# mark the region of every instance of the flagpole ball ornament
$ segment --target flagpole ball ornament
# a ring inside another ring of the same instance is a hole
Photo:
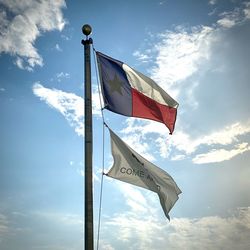
[[[86,24],[84,26],[83,24],[82,30],[83,34],[87,36],[91,34],[92,33],[92,29],[90,25]]]
[[[82,26],[82,31],[85,36],[86,36],[86,40],[83,39],[81,42],[83,45],[88,44],[92,44],[93,42],[92,38],[87,37],[92,33],[92,29],[90,25],[88,24],[86,24]]]

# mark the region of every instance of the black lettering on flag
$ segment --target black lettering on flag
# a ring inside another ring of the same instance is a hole
[[[124,174],[136,176],[143,178],[145,178],[145,174],[144,171],[140,170],[135,170],[131,168],[121,167],[120,170],[121,173]]]

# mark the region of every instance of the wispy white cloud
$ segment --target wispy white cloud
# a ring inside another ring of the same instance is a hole
[[[61,35],[62,39],[63,39],[67,41],[71,40],[71,37],[69,36],[67,36],[63,34]]]
[[[60,90],[54,89],[50,89],[45,87],[39,83],[35,83],[33,86],[33,93],[37,96],[43,101],[44,101],[51,107],[55,109],[61,113],[66,119],[69,122],[70,126],[74,127],[77,134],[83,136],[84,134],[84,126],[83,122],[84,116],[84,102],[82,98],[72,93],[67,93]]]
[[[221,129],[206,135],[202,135],[196,138],[180,130],[176,130],[174,134],[168,137],[165,125],[151,121],[140,121],[139,119],[129,118],[127,120],[126,127],[121,131],[127,135],[123,138],[129,144],[148,159],[151,160],[155,159],[152,152],[152,148],[157,149],[159,155],[163,158],[167,158],[171,155],[171,160],[180,160],[189,157],[193,158],[193,162],[199,164],[203,163],[216,162],[227,160],[237,155],[247,151],[246,147],[242,148],[243,144],[245,146],[247,145],[240,143],[241,147],[236,146],[239,144],[241,136],[247,136],[250,132],[250,121],[239,122],[226,126]],[[210,150],[207,152],[202,154],[196,155],[198,150],[203,146],[207,146],[204,150]],[[228,150],[222,148],[224,146],[232,146],[236,149]],[[153,142],[150,135],[158,137]],[[212,161],[211,157],[216,155],[217,157]],[[147,137],[147,141],[142,139]],[[136,143],[132,140],[136,139]],[[134,138],[131,140],[128,138]]]
[[[64,79],[67,78],[65,79],[69,79],[70,78],[70,74],[66,72],[59,72],[61,73],[57,73],[56,76],[58,82],[60,82]]]
[[[60,46],[58,45],[60,44],[56,44],[55,47],[56,50],[60,52],[62,52],[62,50]]]
[[[33,85],[33,93],[37,96],[43,101],[45,101],[48,105],[61,113],[72,127],[73,127],[78,135],[83,136],[84,134],[84,102],[83,98],[72,93],[65,92],[61,90],[47,88],[38,82]],[[99,99],[93,97],[93,114],[99,116],[100,114],[100,110]],[[94,95],[98,95],[94,91]]]
[[[135,133],[134,134],[126,135],[127,136],[122,136],[122,139],[131,147],[135,149],[136,149],[136,151],[148,160],[150,161],[154,161],[155,159],[155,158],[152,153],[150,153],[151,148],[150,147],[148,142],[146,142],[145,137],[143,140],[143,136],[140,132],[139,134]]]
[[[125,212],[114,216],[106,220],[104,225],[109,226],[109,231],[111,227],[113,232],[114,232],[111,245],[119,246],[119,249],[141,249],[145,250],[150,249],[166,250],[166,245],[168,249],[175,249],[198,250],[203,249],[207,250],[214,249],[226,249],[230,250],[239,249],[248,249],[250,245],[249,232],[250,234],[250,210],[249,206],[244,208],[240,208],[229,216],[219,217],[221,216],[213,216],[194,219],[186,218],[174,218],[168,223],[163,223],[148,214],[143,214],[143,219],[137,217],[131,214]]]
[[[92,105],[93,113],[94,115],[101,116],[101,108],[104,107],[104,103],[102,95],[99,95],[98,87],[95,85],[93,86],[92,87]]]
[[[109,243],[113,246],[115,242],[119,247],[119,249],[136,249],[140,250],[145,249],[159,249],[153,242],[157,242],[159,239],[158,237],[154,238],[156,232],[160,233],[158,230],[160,225],[156,223],[155,224],[151,216],[146,216],[144,220],[136,217],[130,214],[121,214],[115,216],[105,223],[114,233],[112,236],[112,242]]]
[[[229,12],[224,12],[220,14],[221,19],[218,20],[217,23],[220,26],[226,28],[230,28],[234,26],[241,21],[242,18],[240,14],[240,8],[239,10],[238,8],[233,11]]]
[[[203,62],[209,59],[210,55],[210,47],[212,42],[214,38],[213,34],[214,28],[206,26],[193,27],[190,33],[182,27],[180,26],[176,28],[176,31],[167,31],[161,34],[160,35],[160,42],[156,44],[155,48],[156,58],[155,62],[156,66],[152,70],[152,78],[156,80],[164,89],[166,89],[175,95],[178,95],[180,90],[180,86],[177,88],[173,85],[184,80],[192,75],[197,72],[199,68]]]
[[[210,16],[214,15],[217,11],[217,8],[215,8],[209,12],[208,15]]]
[[[228,145],[239,142],[239,137],[246,134],[250,133],[250,121],[246,121],[248,122],[244,122],[240,123],[238,122],[225,127],[220,130],[207,135],[196,138],[191,138],[190,135],[186,134],[183,132],[176,132],[171,141],[172,146],[173,145],[179,150],[186,153],[186,154],[190,154],[194,152],[198,149],[199,146],[204,145],[210,146],[217,145]]]
[[[4,7],[0,12],[0,53],[8,53],[17,57],[15,64],[22,69],[26,69],[30,71],[37,65],[42,66],[44,61],[34,45],[37,38],[44,32],[55,30],[62,30],[66,22],[63,17],[62,10],[66,5],[64,0],[52,1],[22,0],[24,1],[6,0],[1,0],[0,3]]]
[[[244,2],[245,6],[244,11],[243,9],[245,16],[246,19],[250,19],[250,2]]]
[[[163,5],[167,3],[167,1],[161,1],[160,0],[159,5]]]
[[[107,242],[116,249],[126,249],[127,246],[131,249],[148,249],[148,243],[153,240],[150,236],[156,228],[154,223],[151,223],[157,215],[158,208],[160,209],[159,201],[155,194],[149,191],[144,190],[126,183],[116,181],[115,186],[121,192],[121,196],[125,206],[122,213],[118,213],[114,214],[111,218],[106,216],[103,219],[103,230],[102,234],[106,235],[105,228],[108,228],[108,230],[116,230],[116,233],[111,236],[111,242]],[[116,239],[112,239],[113,236]],[[135,241],[132,239],[138,239]],[[136,244],[132,244],[133,241]],[[138,241],[140,243],[138,246]]]
[[[154,138],[150,137],[150,135],[164,136],[165,140],[168,134],[167,129],[163,124],[148,120],[144,120],[137,118],[127,118],[125,122],[125,125],[121,132],[123,134],[122,139],[131,147],[135,149],[140,154],[148,160],[151,161],[155,161],[156,159],[154,155],[154,150],[151,149],[153,148],[155,149],[160,146],[158,145],[159,141]]]
[[[217,0],[209,0],[209,4],[211,5],[215,5],[217,2]]]
[[[236,20],[232,18],[228,17],[224,17],[217,21],[217,25],[218,24],[223,27],[225,28],[229,28],[233,27],[236,23]]]
[[[146,199],[144,197],[138,188],[134,188],[133,186],[126,183],[120,182],[117,181],[115,185],[119,188],[119,190],[123,195],[125,199],[126,203],[129,207],[131,211],[131,212],[136,213],[144,212],[144,213],[148,211],[148,207]]]
[[[139,61],[144,62],[148,62],[150,60],[150,56],[147,54],[145,54],[139,51],[135,51],[133,54],[133,56],[135,56]]]
[[[235,146],[234,149],[229,150],[223,149],[214,149],[208,152],[209,153],[200,154],[196,155],[193,159],[193,162],[197,164],[211,163],[220,162],[227,160],[229,160],[234,157],[245,152],[250,151],[250,147],[248,143],[242,143]]]
[[[29,71],[33,71],[33,68],[29,66],[25,65],[25,62],[21,57],[17,56],[15,61],[14,64],[21,69]]]
[[[217,162],[228,160],[249,150],[248,144],[242,143],[238,143],[242,140],[240,138],[249,134],[250,132],[250,121],[246,121],[248,122],[237,123],[227,126],[218,131],[212,133],[204,136],[201,136],[197,138],[193,138],[189,135],[183,132],[179,131],[169,139],[170,147],[174,148],[174,149],[180,151],[171,157],[172,160],[176,160],[176,156],[179,161],[178,156],[180,152],[182,156],[181,159],[185,155],[191,157],[194,163],[199,164]],[[164,152],[169,150],[168,144],[161,139],[158,139],[162,142],[161,146],[162,156],[164,156]],[[206,151],[201,154],[196,152],[201,149],[202,146],[207,146],[201,150]],[[233,149],[226,149],[227,146],[233,147]]]
[[[217,22],[218,25],[224,28],[230,28],[236,25],[244,22],[248,19],[250,19],[250,3],[248,2],[243,2],[242,6],[234,9],[234,10],[226,12],[221,13],[220,16],[221,17]]]
[[[178,155],[173,155],[175,156],[171,157],[171,160],[175,161],[182,160],[186,158],[186,155],[182,154],[176,154]]]

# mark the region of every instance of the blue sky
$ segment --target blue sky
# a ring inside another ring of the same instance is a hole
[[[170,136],[166,127],[160,123],[121,116],[104,111],[106,121],[113,130],[139,153],[165,170],[174,178],[183,193],[170,213],[170,223],[165,217],[156,194],[140,188],[104,177],[102,220],[100,238],[100,249],[112,250],[135,249],[250,249],[250,180],[250,117],[250,81],[249,61],[250,55],[250,1],[209,0],[199,1],[158,1],[154,0],[126,1],[65,1],[0,0],[0,115],[0,248],[6,250],[25,250],[29,249],[44,250],[82,250],[83,206],[83,128],[84,112],[83,87],[83,54],[81,26],[87,22],[92,26],[95,49],[122,61],[152,78],[180,103],[174,134]],[[95,227],[97,218],[102,162],[102,122],[99,103],[94,58],[92,57],[94,146],[94,199]],[[108,131],[105,135],[105,170],[109,169],[112,164]]]

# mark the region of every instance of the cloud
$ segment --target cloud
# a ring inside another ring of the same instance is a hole
[[[55,47],[56,50],[60,52],[62,52],[62,50],[60,46],[58,45],[60,44],[56,44]]]
[[[246,121],[248,122],[243,122],[241,123],[239,122],[226,126],[218,131],[212,133],[207,135],[201,136],[197,138],[192,138],[187,134],[183,132],[176,132],[176,135],[171,138],[171,143],[179,150],[186,153],[186,154],[190,154],[194,152],[202,145],[211,146],[216,145],[225,146],[239,141],[239,137],[246,134],[250,133],[250,121]]]
[[[33,93],[37,96],[43,101],[44,101],[51,107],[55,109],[61,113],[64,116],[71,126],[75,128],[75,132],[79,135],[83,136],[84,134],[84,126],[83,122],[84,116],[84,100],[80,97],[72,93],[67,93],[57,89],[52,89],[46,88],[42,85],[39,83],[35,83],[33,86]]]
[[[145,54],[143,54],[143,53],[139,51],[135,51],[133,54],[133,56],[137,57],[138,60],[142,62],[148,62],[150,59],[149,55]]]
[[[225,28],[230,28],[232,27],[236,24],[236,20],[234,19],[229,18],[231,17],[225,17],[217,21],[217,25],[218,24],[221,26]]]
[[[147,245],[150,240],[151,243],[150,232],[155,231],[155,225],[150,223],[153,221],[153,217],[157,217],[157,210],[161,208],[159,200],[156,194],[146,190],[138,188],[123,182],[116,181],[114,185],[116,189],[117,189],[121,192],[121,196],[124,204],[123,209],[126,212],[114,214],[110,217],[103,215],[102,224],[102,233],[106,242],[111,245],[115,249],[126,249],[127,246],[129,250],[130,249],[148,249]],[[104,237],[107,232],[105,232],[105,229],[114,233],[108,237]],[[138,247],[138,243],[139,241],[142,247]],[[107,239],[111,240],[109,243]],[[151,249],[155,249],[154,247]],[[102,236],[101,239],[102,242]]]
[[[143,136],[140,132],[140,134],[133,133],[135,134],[125,135],[127,136],[122,136],[122,139],[131,147],[135,149],[136,149],[136,151],[148,160],[150,161],[154,161],[156,159],[150,151],[151,149],[148,142],[144,139],[146,138],[142,138]]]
[[[104,103],[102,95],[99,95],[99,91],[97,86],[95,85],[93,85],[92,88],[92,104],[93,114],[99,116],[97,117],[101,116],[101,107],[104,107]]]
[[[217,11],[217,8],[215,8],[208,13],[209,16],[213,16]]]
[[[155,61],[155,65],[152,70],[151,74],[152,78],[156,80],[164,89],[168,89],[169,93],[173,93],[176,97],[179,94],[180,88],[173,88],[176,83],[184,80],[192,75],[197,72],[199,68],[203,62],[209,59],[210,55],[210,50],[211,44],[214,38],[213,34],[214,28],[206,26],[201,26],[193,27],[190,33],[182,27],[180,26],[176,28],[176,31],[167,31],[159,35],[161,41],[155,45],[155,50],[156,56]]]
[[[230,215],[218,216],[209,216],[198,218],[190,218],[186,217],[176,218],[172,218],[170,222],[157,217],[156,211],[149,212],[150,203],[148,197],[146,205],[136,193],[133,198],[133,189],[127,189],[123,190],[131,193],[130,197],[136,202],[136,198],[138,198],[138,204],[145,206],[145,210],[135,209],[132,207],[125,208],[122,213],[114,213],[110,216],[103,214],[102,219],[100,245],[100,249],[110,250],[117,249],[123,250],[128,249],[134,249],[143,250],[154,249],[165,250],[167,245],[169,250],[195,250],[226,249],[231,250],[238,249],[245,250],[249,249],[250,241],[249,237],[250,231],[250,207],[241,207],[233,211],[229,211]],[[22,213],[18,212],[13,212],[8,214],[8,219],[10,223],[6,223],[6,215],[0,214],[0,225],[8,225],[8,229],[4,228],[4,235],[8,235],[4,239],[4,243],[0,246],[9,246],[5,249],[27,249],[27,245],[34,249],[53,249],[58,250],[65,249],[80,249],[82,246],[82,215],[69,213],[57,213],[49,211],[26,211]]]
[[[157,142],[159,143],[166,142],[163,146],[169,144],[174,147],[180,151],[190,154],[196,151],[202,145],[212,146],[213,145],[229,145],[235,142],[239,142],[239,137],[250,133],[250,120],[241,122],[234,123],[230,125],[224,127],[219,130],[206,135],[202,135],[196,138],[191,137],[190,135],[180,130],[173,132],[175,133],[167,138],[167,131],[163,124],[152,121],[140,121],[140,119],[128,118],[126,123],[126,127],[122,131],[123,133],[128,134],[132,137],[136,135],[145,137],[151,134],[157,134],[158,139]],[[162,148],[162,155],[167,150]]]
[[[121,131],[122,135],[122,139],[131,147],[135,149],[140,154],[148,160],[151,161],[155,161],[156,159],[154,155],[154,150],[151,149],[158,147],[159,149],[159,141],[152,137],[152,135],[156,135],[161,137],[163,136],[165,140],[169,132],[168,131],[166,127],[166,126],[160,123],[148,120],[145,120],[137,118],[127,118],[125,122],[125,126],[124,127]]]
[[[61,73],[57,73],[56,76],[58,82],[61,82],[62,80],[63,79],[68,78],[66,79],[70,78],[70,74],[69,73],[59,72]]]
[[[244,11],[243,9],[245,16],[246,19],[250,19],[250,2],[244,2],[245,6]]]
[[[231,28],[241,21],[242,17],[241,19],[240,10],[238,9],[233,10],[235,11],[221,13],[220,15],[222,18],[217,21],[217,24],[222,27],[225,28]]]
[[[220,149],[214,149],[209,152],[204,154],[200,154],[196,155],[193,159],[193,162],[197,164],[211,163],[220,162],[227,160],[229,160],[234,157],[245,152],[250,151],[250,147],[248,143],[243,143],[236,145],[234,149],[230,150]]]
[[[116,186],[123,195],[125,199],[126,203],[129,207],[132,213],[137,213],[144,212],[144,213],[148,211],[148,207],[146,199],[144,197],[138,188],[135,188],[131,185],[126,184],[122,182],[116,182]]]
[[[215,5],[217,2],[217,0],[209,0],[209,4],[211,5]]]
[[[236,8],[232,11],[224,12],[220,14],[221,20],[220,18],[217,22],[218,25],[224,28],[231,28],[236,25],[244,22],[248,19],[250,19],[250,3],[248,2],[244,2],[243,4],[243,8],[241,5],[241,8]]]
[[[243,136],[247,136],[250,132],[250,121],[240,123],[239,122],[226,126],[218,131],[196,138],[192,138],[191,136],[186,133],[179,131],[169,139],[170,147],[174,148],[174,149],[180,151],[176,154],[170,159],[175,160],[179,160],[178,155],[180,152],[182,157],[180,158],[184,159],[184,155],[193,157],[192,158],[193,163],[198,164],[218,162],[228,160],[236,156],[245,152],[249,151],[249,146],[245,143],[239,143],[242,137]],[[165,151],[169,150],[168,145],[161,139],[157,139],[162,142],[161,147],[162,157]],[[198,150],[209,151],[201,154],[197,154]],[[229,150],[224,147],[229,146],[233,147],[233,149]]]
[[[80,136],[84,136],[84,100],[82,97],[78,96],[73,93],[68,93],[61,90],[47,88],[42,85],[38,82],[33,85],[33,93],[40,98],[40,100],[44,101],[51,107],[55,109],[63,115],[70,125],[70,126],[74,128],[76,133]],[[99,99],[95,96],[99,95],[95,92],[93,94],[94,98],[93,99],[93,115],[100,116],[100,110]]]
[[[229,216],[219,217],[221,216],[212,216],[193,219],[187,218],[173,218],[169,223],[156,220],[155,217],[145,214],[136,216],[125,212],[116,215],[105,220],[104,228],[110,232],[111,228],[113,233],[110,244],[116,248],[114,249],[141,249],[145,250],[150,249],[157,249],[161,250],[170,249],[179,250],[177,249],[195,250],[206,249],[204,250],[217,249],[226,249],[230,250],[239,249],[248,249],[250,245],[249,233],[250,233],[250,207],[245,207],[243,208],[238,208],[234,213]]]
[[[148,216],[144,219],[139,219],[130,214],[121,214],[115,216],[108,221],[106,221],[104,226],[107,226],[113,233],[112,237],[112,242],[110,242],[111,246],[114,246],[115,249],[139,249],[137,250],[144,249],[160,249],[154,245],[153,246],[153,241],[158,242],[159,238],[157,237],[153,239],[153,236],[156,236],[154,232],[161,233],[157,230],[159,226]]]
[[[250,120],[234,123],[224,127],[219,130],[206,135],[201,135],[197,137],[193,137],[181,130],[176,130],[173,135],[169,136],[167,135],[167,131],[164,125],[156,122],[131,118],[127,118],[125,127],[121,132],[126,135],[122,137],[128,144],[142,154],[146,158],[152,162],[155,158],[152,151],[153,147],[157,153],[163,158],[167,158],[171,155],[170,160],[182,160],[188,157],[192,157],[194,163],[198,164],[205,163],[218,162],[231,159],[233,157],[244,152],[248,151],[247,145],[243,143],[239,144],[241,136],[247,136],[250,132]],[[235,148],[231,150],[222,149],[222,147],[232,146]],[[196,153],[200,150],[210,150],[208,152],[201,154]]]
[[[24,69],[28,71],[32,71],[33,69],[33,68],[29,66],[25,66],[24,60],[20,57],[18,56],[17,55],[16,60],[14,63],[18,68],[19,66],[19,68],[24,70]]]
[[[66,22],[63,17],[62,10],[66,5],[64,0],[53,1],[45,0],[47,1],[27,0],[18,1],[14,0],[0,0],[1,5],[5,8],[0,11],[0,53],[7,53],[13,56],[17,57],[15,63],[19,68],[31,71],[36,65],[43,66],[43,60],[34,45],[35,41],[42,33],[55,30],[62,30]]]

